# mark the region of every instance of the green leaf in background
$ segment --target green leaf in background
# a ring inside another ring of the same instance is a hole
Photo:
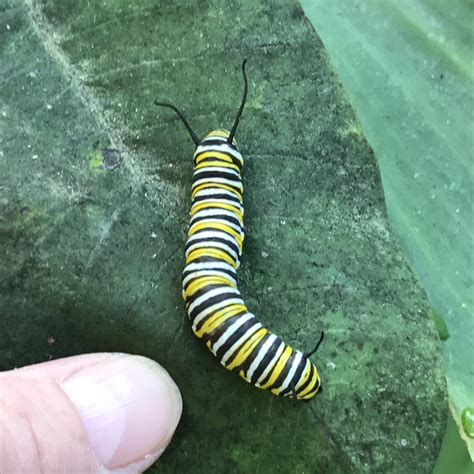
[[[248,472],[265,473],[432,472],[445,428],[446,393],[440,345],[423,289],[410,269],[388,223],[378,166],[326,57],[322,44],[304,17],[300,5],[292,1],[248,1],[0,0],[0,242],[3,260],[0,270],[0,355],[2,369],[90,351],[121,351],[144,354],[165,365],[182,390],[185,410],[175,438],[160,461],[159,472]],[[156,98],[180,102],[200,133],[232,123],[241,95],[240,63],[249,56],[250,98],[237,137],[246,160],[244,175],[247,231],[240,285],[251,309],[274,330],[302,350],[312,347],[324,328],[327,337],[316,358],[325,389],[313,403],[295,403],[263,393],[223,369],[192,334],[180,297],[180,276],[189,211],[193,145],[185,131],[172,115],[151,105]]]
[[[473,467],[468,450],[466,449],[466,445],[460,435],[460,431],[453,417],[449,415],[446,431],[438,460],[434,470],[433,474],[473,474]]]
[[[434,307],[438,309],[437,326],[445,321],[450,335],[445,344],[445,362],[449,391],[458,424],[464,408],[472,404],[474,399],[474,271],[472,234],[474,223],[473,185],[474,179],[474,72],[472,68],[474,40],[474,3],[469,1],[417,0],[333,0],[301,0],[304,9],[320,36],[359,116],[364,130],[379,162],[389,214],[407,255],[420,278]],[[474,445],[471,441],[471,455],[474,456]]]

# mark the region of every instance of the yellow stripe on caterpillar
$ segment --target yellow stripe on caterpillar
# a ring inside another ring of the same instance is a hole
[[[196,193],[205,189],[212,189],[216,188],[221,189],[228,191],[232,193],[237,196],[242,204],[243,198],[243,193],[236,189],[224,184],[220,183],[203,183],[199,185],[192,188],[192,197],[194,200]]]
[[[249,338],[249,339],[239,351],[230,364],[225,367],[230,370],[231,370],[242,365],[258,344],[268,332],[265,328],[262,328]]]
[[[208,162],[203,162],[194,167],[195,171],[196,170],[209,167],[219,167],[233,169],[239,172],[239,168],[235,164],[231,163],[216,161],[206,161]]]
[[[246,312],[247,308],[243,305],[234,304],[216,312],[213,316],[208,319],[198,331],[195,331],[195,334],[200,338],[206,334],[211,333],[224,322],[230,318],[242,312]]]
[[[186,260],[186,264],[192,263],[194,261],[201,258],[206,257],[214,258],[220,260],[222,260],[231,265],[235,268],[237,268],[237,264],[228,254],[221,250],[215,249],[197,249],[191,252],[190,252]]]
[[[237,288],[235,284],[229,280],[222,277],[201,277],[198,281],[194,281],[189,285],[185,291],[185,296],[188,297],[192,296],[195,293],[210,285],[222,285],[229,286],[233,288]]]
[[[260,386],[261,389],[265,389],[270,387],[277,379],[283,370],[292,352],[292,348],[290,346],[286,346],[285,350],[278,360],[271,372],[270,378],[265,384]]]
[[[193,216],[201,210],[211,208],[215,208],[224,209],[233,212],[239,217],[239,221],[243,219],[243,211],[236,207],[226,203],[222,203],[214,201],[212,202],[205,202],[196,204],[192,206],[191,215]]]
[[[201,153],[195,157],[195,163],[197,164],[201,163],[204,159],[208,158],[219,159],[228,163],[233,163],[233,162],[232,158],[228,155],[224,153],[217,151],[209,151]]]
[[[241,249],[244,238],[243,234],[238,232],[233,228],[220,222],[210,221],[211,222],[199,223],[195,224],[189,229],[188,233],[188,237],[190,237],[196,233],[202,230],[213,230],[217,229],[228,233],[233,236],[236,240]]]

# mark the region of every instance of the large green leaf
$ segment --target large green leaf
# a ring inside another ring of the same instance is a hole
[[[472,187],[474,179],[473,153],[474,149],[474,75],[472,67],[474,36],[474,3],[460,0],[448,3],[441,0],[389,0],[382,2],[376,0],[346,1],[302,0],[305,11],[328,48],[331,59],[358,113],[363,127],[379,161],[389,214],[400,237],[403,247],[425,287],[434,308],[444,316],[450,336],[445,345],[445,361],[450,395],[458,421],[464,408],[472,405],[474,398],[474,321],[473,248],[472,238],[474,211]]]
[[[328,63],[322,45],[296,2],[156,1],[0,0],[1,146],[1,356],[3,368],[88,351],[106,350],[136,352],[156,359],[166,367],[182,389],[185,406],[183,418],[172,444],[160,462],[161,472],[431,472],[445,425],[446,396],[439,345],[424,292],[409,268],[388,223],[378,168],[372,153]],[[245,157],[246,219],[247,236],[240,284],[250,307],[270,327],[301,349],[312,348],[322,328],[328,335],[317,356],[325,391],[312,403],[294,403],[259,391],[220,367],[189,329],[180,295],[180,276],[189,207],[193,147],[186,133],[169,112],[152,107],[153,98],[171,99],[183,105],[199,133],[232,123],[241,95],[240,61],[249,56],[250,100],[237,136]]]

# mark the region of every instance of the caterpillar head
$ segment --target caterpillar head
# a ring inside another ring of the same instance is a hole
[[[231,144],[236,148],[238,148],[237,142],[234,137],[232,140],[232,143],[229,142],[229,139],[231,132],[227,130],[221,129],[217,129],[208,133],[199,144],[203,144],[208,141],[219,140],[225,139],[225,141],[229,144]]]
[[[244,89],[242,101],[231,131],[223,130],[215,130],[210,132],[202,141],[197,135],[192,128],[184,114],[171,103],[155,101],[155,105],[171,108],[178,116],[188,131],[196,146],[196,147],[205,140],[209,140],[211,136],[225,138],[228,144],[237,147],[234,137],[245,105],[248,89],[248,82],[245,67],[247,60],[246,58],[242,64],[242,72],[244,80]]]

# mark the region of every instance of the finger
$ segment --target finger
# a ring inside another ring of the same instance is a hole
[[[154,362],[143,357],[120,354],[89,354],[50,362],[1,373],[0,380],[0,472],[70,472],[93,473],[101,472],[130,473],[142,472],[158,458],[167,446],[179,421],[182,409],[182,402],[178,388],[164,369]]]

